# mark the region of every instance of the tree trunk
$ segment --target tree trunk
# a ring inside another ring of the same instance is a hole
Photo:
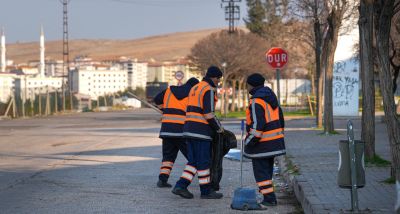
[[[391,152],[392,156],[392,165],[393,171],[398,183],[400,180],[400,125],[399,120],[396,114],[393,90],[393,83],[390,69],[389,50],[389,40],[391,21],[393,13],[394,0],[379,0],[375,2],[374,8],[376,21],[375,29],[377,45],[378,58],[381,70],[379,73],[380,85],[383,101],[385,116],[385,120],[388,132]]]
[[[238,89],[237,96],[238,94],[237,98],[238,108],[239,112],[241,110],[243,105],[242,104],[243,101],[242,96],[243,95],[242,92],[243,88],[242,87],[243,78],[241,78],[238,83]]]
[[[229,82],[226,82],[225,85],[224,90],[225,88],[224,99],[224,112],[225,118],[229,112],[229,96],[228,89],[228,85],[227,83]]]
[[[323,126],[323,107],[324,91],[324,87],[323,89],[324,83],[324,74],[321,73],[318,77],[317,81],[318,83],[316,89],[317,87],[316,107],[317,115],[317,126],[318,128],[322,128]]]
[[[221,96],[220,103],[221,101],[220,107],[221,115],[224,115],[225,113],[225,93],[224,89],[226,84],[226,78],[224,77],[222,82],[221,89]]]
[[[244,112],[246,110],[248,103],[248,97],[247,86],[246,82],[243,82],[243,93],[242,91],[243,95],[243,108],[242,108]]]
[[[237,82],[236,80],[232,80],[232,99],[231,112],[237,111],[236,110],[236,103],[237,105],[236,100],[236,82]]]
[[[310,67],[309,74],[311,86],[311,90],[310,94],[312,98],[316,97],[315,79],[315,72],[313,72],[313,66],[311,65]],[[314,106],[311,102],[311,108],[312,108],[314,109],[310,110],[311,112],[315,110],[313,106]],[[309,99],[312,100],[314,99]]]
[[[285,90],[286,88],[285,95],[285,102],[288,107],[289,92],[288,91],[288,78],[286,78],[285,81]]]
[[[373,51],[372,47],[373,43],[373,5],[371,1],[365,0],[361,0],[359,10],[360,16],[359,20],[360,44],[360,69],[362,88],[362,115],[361,124],[362,128],[361,133],[361,140],[365,142],[365,153],[367,158],[373,158],[375,154],[375,94],[374,81],[373,58]]]
[[[333,9],[329,15],[327,19],[329,26],[328,32],[324,42],[324,48],[325,56],[324,60],[325,80],[324,113],[324,133],[332,133],[334,130],[333,115],[332,84],[333,78],[334,56],[338,40],[339,29],[341,24],[341,18],[338,17],[339,13]]]
[[[318,12],[314,10],[314,24],[313,31],[314,29],[315,47],[314,49],[315,53],[315,63],[316,68],[315,73],[315,81],[314,83],[316,91],[316,124],[318,128],[322,128],[322,97],[323,91],[322,89],[321,60],[322,37],[321,32],[321,25],[318,18]]]

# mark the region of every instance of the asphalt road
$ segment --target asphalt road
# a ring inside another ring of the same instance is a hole
[[[229,208],[234,192],[239,185],[239,162],[224,159],[224,173],[221,183],[224,198],[220,200],[201,200],[197,180],[188,189],[195,194],[195,198],[190,200],[181,198],[172,194],[170,189],[160,189],[156,187],[161,159],[161,141],[158,137],[160,123],[158,114],[149,109],[141,109],[132,111],[88,113],[54,116],[44,118],[9,120],[0,120],[0,213],[182,213],[186,212],[195,213],[240,213]],[[279,205],[261,213],[298,213],[298,205],[290,191],[278,190]],[[186,161],[180,154],[169,181],[173,184],[178,179]],[[244,185],[256,187],[250,163],[246,162],[244,166]],[[239,122],[224,122],[225,127],[239,134]],[[280,177],[276,177],[276,182],[282,182]]]

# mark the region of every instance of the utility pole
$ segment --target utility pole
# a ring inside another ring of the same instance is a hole
[[[68,4],[71,0],[60,0],[60,1],[63,5],[63,65],[62,86],[62,104],[63,112],[65,111],[66,107],[66,102],[65,97],[66,87],[67,85],[65,79],[65,70],[67,70],[67,75],[68,89],[70,96],[71,109],[72,111],[72,106],[71,81],[69,71],[69,55],[68,34]]]
[[[229,27],[228,32],[230,33],[234,33],[236,30],[235,25],[235,21],[239,21],[240,19],[240,6],[235,5],[235,3],[241,2],[241,0],[222,0],[221,4],[221,8],[222,8],[222,4],[225,4],[224,9],[225,7],[225,21],[226,19],[229,23]]]

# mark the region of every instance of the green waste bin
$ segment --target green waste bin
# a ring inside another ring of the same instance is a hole
[[[349,140],[341,140],[339,143],[339,156],[338,179],[338,183],[339,187],[351,189],[352,185],[351,184],[351,168],[350,163],[351,165],[349,150]],[[354,140],[355,146],[355,151],[356,173],[356,184],[357,188],[362,188],[365,184],[365,174],[364,155],[364,151],[365,143],[358,140]]]

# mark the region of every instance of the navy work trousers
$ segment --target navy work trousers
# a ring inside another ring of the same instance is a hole
[[[187,146],[184,138],[163,138],[162,147],[162,162],[169,162],[174,163],[180,150],[183,155],[187,160]],[[169,173],[159,173],[159,179],[163,181],[167,181],[169,177]],[[172,170],[172,166],[163,166],[160,168],[165,168],[169,169],[169,172]]]
[[[270,202],[274,202],[276,201],[276,197],[274,191],[273,193],[273,188],[272,179],[273,175],[274,157],[268,157],[270,158],[252,159],[253,170],[255,178],[256,181],[259,187],[260,192],[262,193],[264,197],[264,201]]]
[[[207,195],[211,192],[210,175],[211,149],[211,141],[197,139],[193,139],[189,138],[187,139],[188,153],[188,161],[187,166],[193,167],[197,171],[198,177],[199,175],[200,190],[202,195]],[[183,175],[176,183],[176,187],[187,188],[190,184],[192,180],[185,179]],[[208,180],[209,181],[202,182],[201,180]]]

